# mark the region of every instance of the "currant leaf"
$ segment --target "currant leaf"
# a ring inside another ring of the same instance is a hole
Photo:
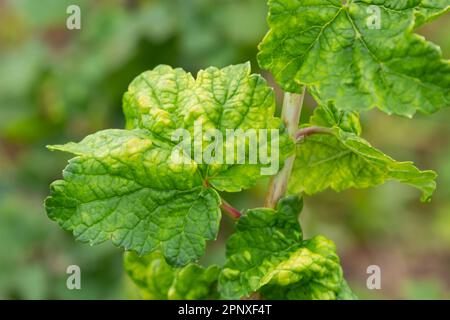
[[[329,134],[320,134],[308,136],[297,146],[296,157],[292,174],[288,187],[289,192],[294,194],[304,192],[311,195],[330,188],[338,192],[350,188],[366,188],[380,185],[389,180],[394,180],[411,185],[421,190],[423,194],[421,199],[424,203],[430,201],[436,187],[436,173],[432,171],[420,171],[410,162],[398,162],[373,147],[366,141],[359,136],[361,132],[358,114],[338,110],[331,105],[318,107],[307,126],[323,126],[331,129]]]
[[[262,171],[268,165],[259,159],[252,164],[248,160],[251,149],[246,149],[244,163],[234,162],[230,164],[215,163],[205,164],[193,154],[181,153],[179,161],[174,161],[173,153],[178,144],[171,139],[175,130],[181,128],[193,133],[187,140],[196,147],[195,121],[199,121],[203,127],[200,143],[206,147],[209,141],[203,136],[208,128],[226,133],[230,129],[266,129],[283,130],[280,119],[274,117],[275,105],[273,92],[261,77],[250,74],[250,64],[243,64],[222,69],[211,68],[200,72],[196,81],[186,72],[166,66],[160,66],[137,77],[132,83],[124,98],[124,109],[127,120],[127,130],[104,130],[88,136],[82,142],[48,147],[52,150],[68,152],[76,155],[64,171],[63,179],[51,184],[51,194],[45,204],[49,217],[59,223],[61,227],[72,232],[78,240],[95,244],[111,239],[114,244],[143,255],[160,249],[170,264],[180,266],[197,260],[203,255],[206,241],[216,239],[220,221],[220,199],[216,190],[235,192],[253,186],[257,180],[265,176]],[[278,143],[279,151],[277,160],[280,167],[284,158],[294,150],[294,143],[281,131]],[[276,153],[272,139],[266,143],[268,154]],[[246,143],[235,139],[233,144]]]
[[[260,45],[259,62],[262,68],[269,69],[284,90],[290,92],[300,92],[301,84],[313,87],[324,102],[334,102],[339,110],[362,111],[376,107],[389,114],[396,114],[411,117],[418,111],[429,114],[450,105],[450,62],[442,58],[440,48],[414,33],[414,28],[449,10],[450,1],[446,0],[423,1],[419,0],[404,1],[390,0],[356,0],[343,2],[339,0],[269,0],[269,13],[268,22],[271,29]]]
[[[55,146],[50,148],[76,154],[64,171],[64,180],[55,181],[51,186],[51,195],[45,203],[49,217],[59,223],[62,228],[72,231],[77,240],[97,244],[110,239],[115,245],[144,254],[160,249],[171,264],[182,265],[195,260],[202,256],[205,248],[205,241],[215,239],[220,221],[220,199],[215,190],[203,186],[194,161],[190,164],[172,165],[168,159],[170,155],[170,146],[154,137],[149,132],[142,130],[105,130],[89,136],[78,144],[71,143],[63,146]]]
[[[264,298],[273,299],[336,299],[343,282],[343,274],[334,244],[329,240],[321,236],[317,236],[309,240],[303,240],[302,233],[298,220],[298,215],[302,208],[302,201],[297,195],[281,199],[276,210],[264,208],[250,210],[238,221],[236,233],[231,236],[227,243],[227,261],[219,277],[219,290],[224,298],[236,299],[247,296],[254,292],[259,292]]]

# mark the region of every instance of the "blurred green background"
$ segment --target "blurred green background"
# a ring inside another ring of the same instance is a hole
[[[98,1],[56,0],[0,0],[0,299],[102,299],[135,297],[133,289],[123,273],[121,251],[108,244],[93,247],[75,242],[70,234],[63,231],[46,217],[42,203],[48,192],[49,183],[59,178],[69,156],[47,151],[45,145],[79,140],[86,135],[102,129],[123,127],[124,121],[121,109],[121,98],[131,80],[140,73],[159,64],[170,64],[196,73],[200,68],[252,61],[254,72],[259,72],[255,59],[258,44],[267,30],[265,19],[267,8],[264,0],[102,0]],[[418,191],[395,183],[368,190],[350,190],[339,194],[328,192],[305,199],[305,209],[301,216],[303,228],[307,236],[322,233],[336,242],[349,283],[361,298],[402,299],[450,299],[450,109],[428,117],[418,115],[413,121],[372,111],[363,115],[364,135],[372,144],[399,160],[414,160],[421,169],[434,169],[439,173],[438,190],[431,204],[420,204]],[[450,59],[450,18],[448,14],[417,31],[441,46],[445,57]],[[240,195],[224,195],[239,209],[262,206],[267,181]],[[222,262],[224,258],[224,243],[232,228],[232,222],[224,216],[223,229],[218,241],[210,244],[203,263]],[[80,265],[82,273],[82,290],[66,289],[66,267],[72,264]],[[382,290],[368,290],[366,286],[366,268],[370,265],[380,265],[382,273]],[[66,7],[75,3],[81,7],[81,30],[67,30],[66,25]],[[302,118],[306,119],[315,105],[309,98]],[[273,83],[269,74],[262,73]]]

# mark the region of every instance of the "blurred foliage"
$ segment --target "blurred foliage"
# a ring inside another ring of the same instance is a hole
[[[74,242],[72,236],[62,231],[46,217],[41,203],[48,193],[48,184],[59,177],[68,156],[48,153],[44,145],[78,140],[91,132],[110,127],[122,127],[121,98],[128,85],[136,75],[159,64],[168,64],[194,72],[211,65],[221,67],[250,60],[256,73],[256,47],[266,31],[266,6],[264,0],[98,0],[0,0],[0,299],[83,298],[119,298],[134,297],[133,288],[123,279],[122,252],[106,244],[94,247]],[[423,169],[434,169],[439,173],[438,192],[430,205],[419,204],[415,190],[393,183],[374,189],[339,193],[327,192],[306,200],[302,221],[307,238],[321,232],[336,242],[350,284],[362,298],[450,298],[450,126],[450,110],[444,110],[430,117],[419,116],[412,120],[388,116],[375,111],[363,116],[363,136],[377,147],[400,160],[413,160]],[[450,19],[447,15],[419,31],[441,46],[446,58],[450,58]],[[263,205],[265,182],[242,195],[225,195],[237,208],[249,208]],[[233,227],[231,221],[225,218],[222,223],[225,227],[217,242],[211,243],[204,263],[223,262],[224,242]],[[370,291],[365,288],[366,269],[371,263],[382,267],[382,291]],[[69,291],[66,287],[66,267],[72,264],[80,265],[82,272],[82,290]],[[81,30],[67,30],[66,25],[66,7],[77,3],[81,9]],[[313,108],[306,108],[302,118],[306,121]]]
[[[248,60],[255,60],[256,45],[265,32],[266,5],[260,0],[188,0],[117,1],[29,0],[0,1],[0,241],[0,298],[123,298],[121,277],[123,273],[121,252],[106,245],[91,248],[85,245],[74,243],[72,236],[63,232],[47,219],[41,204],[48,192],[48,184],[59,176],[67,157],[49,153],[45,148],[46,144],[74,140],[105,127],[123,127],[121,107],[122,95],[133,78],[143,71],[162,63],[183,67],[192,72],[210,65],[223,66]],[[69,264],[78,264],[82,271],[82,291],[70,291],[65,288],[66,269]],[[81,7],[81,30],[67,30],[66,25],[66,7],[75,3]]]
[[[32,142],[51,135],[64,133],[81,135],[80,130],[94,130],[105,126],[107,122],[118,121],[116,112],[111,114],[111,106],[120,107],[119,101],[129,82],[136,74],[162,63],[183,67],[191,72],[210,65],[225,66],[231,61],[240,61],[244,58],[254,57],[258,40],[263,36],[265,29],[265,4],[255,0],[241,1],[183,0],[125,1],[47,0],[43,1],[21,0],[3,1],[0,18],[0,103],[3,107],[0,116],[8,120],[0,123],[0,133],[10,140]],[[80,6],[82,14],[82,30],[68,30],[65,24],[67,6],[74,3]],[[66,125],[69,119],[72,125]]]

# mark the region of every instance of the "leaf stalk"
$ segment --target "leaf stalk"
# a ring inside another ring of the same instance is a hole
[[[221,207],[223,211],[224,211],[230,216],[235,219],[239,219],[242,215],[242,214],[239,210],[235,208],[222,198],[221,200],[222,202]]]
[[[333,133],[332,129],[324,127],[314,126],[310,127],[303,128],[298,130],[295,135],[295,139],[297,143],[302,141],[305,137],[310,136],[316,134],[333,134]]]

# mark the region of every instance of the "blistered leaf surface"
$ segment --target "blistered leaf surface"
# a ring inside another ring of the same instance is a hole
[[[142,130],[106,130],[87,137],[81,142],[51,148],[76,154],[64,171],[64,180],[55,181],[51,186],[51,195],[46,201],[46,206],[49,217],[59,223],[64,229],[71,230],[78,240],[95,244],[111,239],[115,245],[144,254],[160,248],[170,263],[181,265],[198,258],[203,254],[206,240],[215,239],[220,221],[220,199],[215,191],[204,187],[194,162],[189,164],[173,165],[168,160],[170,149],[168,145]]]
[[[323,126],[331,129],[331,134],[319,134],[306,137],[297,147],[295,163],[288,188],[290,193],[297,193],[304,192],[308,194],[314,194],[330,188],[336,191],[340,191],[350,188],[365,188],[380,185],[390,180],[394,180],[411,185],[422,191],[422,201],[429,201],[436,188],[436,173],[432,171],[421,171],[410,162],[398,162],[370,145],[369,143],[359,136],[361,131],[358,114],[339,111],[331,105],[317,108],[308,126]]]
[[[259,61],[261,67],[270,70],[284,90],[291,92],[300,92],[300,85],[308,85],[314,88],[325,102],[333,101],[337,108],[343,110],[365,110],[377,107],[389,114],[393,113],[405,116],[413,116],[417,110],[426,113],[431,113],[450,105],[450,63],[442,58],[440,48],[414,33],[414,28],[447,11],[450,4],[449,0],[412,0],[408,1],[388,0],[352,0],[348,1],[332,0],[269,0],[270,11],[268,21],[270,30],[260,46]]]
[[[302,208],[302,202],[300,198],[293,196],[282,199],[275,210],[265,208],[249,210],[246,215],[239,220],[236,233],[232,235],[227,244],[227,261],[219,278],[219,289],[224,298],[238,299],[259,291],[264,298],[273,299],[336,299],[343,282],[343,274],[334,244],[323,236],[318,236],[304,241],[298,220],[298,215]]]

